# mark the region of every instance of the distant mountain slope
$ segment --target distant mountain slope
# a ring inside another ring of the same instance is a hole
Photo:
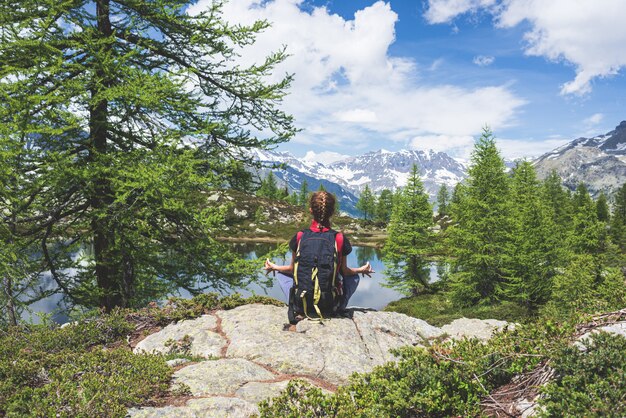
[[[433,199],[442,184],[452,187],[467,176],[465,165],[442,152],[430,152],[404,150],[396,152],[381,150],[331,163],[325,163],[321,161],[313,162],[297,158],[287,152],[257,151],[253,157],[260,161],[287,165],[285,170],[274,170],[276,176],[285,182],[292,190],[298,190],[303,180],[307,181],[310,190],[318,189],[320,182],[328,190],[338,195],[342,201],[342,210],[350,211],[358,200],[358,196],[362,191],[366,184],[376,193],[386,189],[394,190],[405,185],[413,164],[417,164],[426,190]]]
[[[581,182],[585,183],[593,195],[597,195],[600,191],[611,194],[619,187],[626,182],[626,121],[622,121],[613,131],[591,138],[578,138],[569,143],[539,157],[534,163],[540,178],[544,178],[554,169],[563,179],[565,185],[572,190]]]

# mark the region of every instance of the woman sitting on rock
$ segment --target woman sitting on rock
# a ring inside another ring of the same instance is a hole
[[[290,322],[294,323],[295,313],[320,317],[343,312],[347,306],[349,299],[356,290],[360,281],[359,274],[370,276],[374,272],[369,262],[358,268],[354,269],[347,266],[347,257],[352,250],[350,242],[343,234],[332,229],[330,220],[335,210],[335,196],[325,191],[317,191],[310,196],[309,209],[313,219],[309,228],[299,232],[291,239],[289,246],[293,254],[290,265],[277,265],[267,259],[264,267],[267,273],[276,271],[283,274],[278,276],[281,288],[289,300],[290,314]],[[338,277],[339,273],[343,276],[343,280]]]

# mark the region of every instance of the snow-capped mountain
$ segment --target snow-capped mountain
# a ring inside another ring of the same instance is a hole
[[[413,165],[417,164],[425,189],[431,196],[435,196],[442,184],[452,187],[466,176],[466,169],[464,165],[442,152],[405,150],[394,152],[381,150],[335,162],[324,167],[318,172],[320,176],[335,182],[360,195],[366,184],[374,193],[378,193],[384,189],[394,190],[405,185]]]
[[[585,183],[593,195],[597,195],[601,190],[609,194],[626,182],[626,121],[622,121],[613,131],[591,138],[578,138],[538,158],[534,163],[540,178],[545,178],[552,170],[556,170],[563,180],[565,185],[572,190],[581,182]]]
[[[325,189],[336,194],[340,201],[341,209],[349,213],[355,213],[355,206],[359,195],[367,184],[374,193],[378,193],[384,189],[394,190],[405,185],[414,163],[418,165],[423,183],[432,200],[443,183],[451,187],[466,177],[466,168],[464,164],[441,152],[428,151],[430,152],[404,150],[396,152],[381,150],[330,163],[300,159],[287,152],[276,152],[255,150],[253,156],[256,160],[268,163],[284,164],[287,168],[280,170],[273,170],[275,175],[293,190],[298,190],[305,179],[310,190],[316,190],[322,183]]]

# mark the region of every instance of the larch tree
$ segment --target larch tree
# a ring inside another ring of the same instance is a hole
[[[600,193],[596,201],[596,211],[598,220],[607,224],[610,220],[610,211],[607,198],[605,192],[600,192]]]
[[[463,192],[458,204],[453,213],[457,218],[454,226],[449,228],[451,249],[455,261],[450,279],[451,296],[455,304],[466,305],[476,303],[482,300],[496,301],[503,285],[509,275],[512,225],[510,199],[510,187],[504,162],[498,151],[493,134],[486,127],[481,136],[477,141],[472,154],[468,178],[462,188]]]
[[[289,139],[294,133],[292,118],[277,108],[292,78],[268,81],[274,67],[286,57],[281,50],[260,63],[245,67],[235,62],[242,48],[253,43],[256,34],[268,26],[268,22],[256,22],[250,26],[230,25],[220,16],[221,2],[212,3],[205,12],[189,13],[187,0],[80,0],[68,1],[4,0],[0,6],[0,119],[3,141],[13,143],[29,140],[33,151],[18,177],[34,176],[25,202],[36,214],[18,213],[19,234],[38,240],[41,255],[58,286],[73,303],[106,308],[141,304],[182,287],[194,292],[202,291],[199,282],[214,287],[241,285],[253,277],[252,271],[241,271],[238,257],[215,240],[222,229],[224,210],[206,201],[211,189],[221,187],[242,169],[232,160],[249,161],[244,149],[269,147]]]
[[[420,178],[418,167],[414,165],[408,179],[407,185],[400,191],[395,200],[391,217],[388,227],[388,236],[383,249],[383,257],[386,267],[385,273],[388,278],[385,286],[394,288],[408,295],[416,295],[430,290],[429,277],[429,262],[426,258],[433,249],[433,239],[431,228],[434,224],[433,219],[433,210]]]
[[[623,251],[626,251],[626,184],[624,184],[616,191],[613,202],[614,202],[610,225],[610,233],[612,241]]]
[[[388,223],[390,219],[393,207],[393,192],[388,189],[383,189],[380,194],[377,200],[375,211],[374,219],[379,222]]]
[[[446,185],[442,184],[437,194],[437,210],[440,218],[441,217],[449,215],[450,196]]]
[[[279,199],[279,190],[277,185],[276,178],[271,170],[267,175],[261,182],[260,188],[257,191],[257,196],[259,196],[271,199]]]
[[[308,193],[309,195],[308,182],[304,179],[301,184],[299,196],[299,205],[306,208],[308,205]]]
[[[368,185],[366,184],[362,192],[356,205],[356,209],[357,209],[362,213],[365,220],[371,220],[375,212],[376,204],[376,200]]]
[[[551,207],[541,198],[541,189],[533,164],[525,160],[517,163],[513,173],[511,184],[511,192],[513,227],[512,231],[511,272],[510,276],[503,286],[503,293],[507,299],[513,300],[531,311],[548,301],[551,295],[553,278],[564,264],[562,245],[555,232],[555,226]]]

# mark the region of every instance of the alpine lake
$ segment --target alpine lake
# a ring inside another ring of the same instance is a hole
[[[384,272],[385,266],[379,249],[369,247],[353,246],[352,251],[348,256],[347,262],[350,267],[358,267],[369,261],[374,271],[371,277],[363,276],[357,290],[350,300],[350,305],[381,310],[389,303],[405,296],[401,293],[391,288],[384,287],[385,279]],[[62,324],[69,320],[67,313],[63,311],[61,304],[61,295],[55,294],[30,305],[30,312],[26,312],[22,315],[25,320],[37,323],[41,321],[40,314],[50,315],[52,320]],[[259,284],[252,284],[243,289],[234,289],[224,292],[217,292],[225,295],[237,292],[243,296],[264,295],[285,301],[285,297],[275,276],[270,275],[273,279],[271,287],[265,287]],[[235,251],[249,259],[255,259],[263,256],[276,247],[272,244],[258,243],[233,243]],[[56,285],[49,274],[44,274],[39,285],[44,289],[54,289]],[[437,262],[430,262],[430,282],[439,280]],[[288,264],[291,259],[291,251],[284,256],[273,259],[276,264]],[[190,299],[191,295],[187,290],[180,288],[173,296],[178,296]],[[259,270],[259,279],[266,280],[264,271]]]

